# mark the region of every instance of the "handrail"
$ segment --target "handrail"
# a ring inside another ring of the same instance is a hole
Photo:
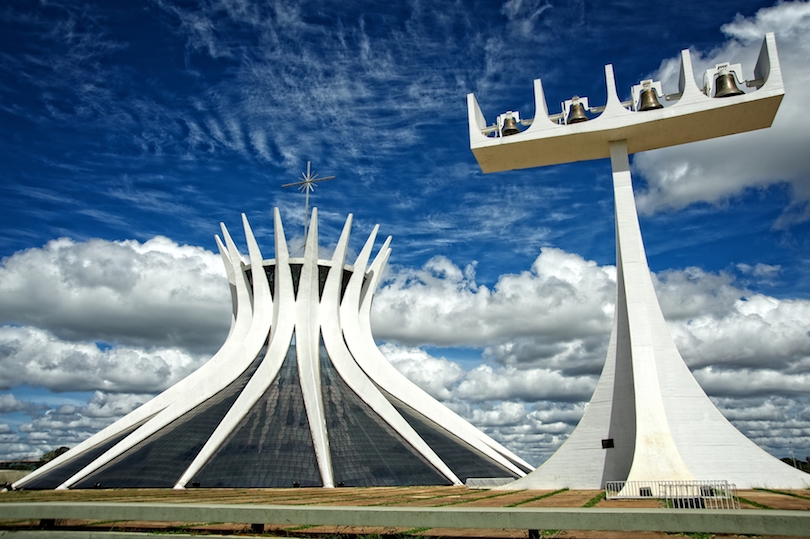
[[[0,503],[0,519],[31,520],[78,520],[180,522],[225,522],[285,525],[311,525],[497,529],[541,530],[545,529],[623,531],[689,532],[762,535],[806,536],[810,526],[810,512],[777,510],[690,510],[623,508],[552,508],[404,507],[308,506],[250,505],[240,504],[132,503],[90,502],[48,502],[18,503]]]

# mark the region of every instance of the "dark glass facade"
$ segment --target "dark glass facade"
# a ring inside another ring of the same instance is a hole
[[[263,266],[268,281],[271,297],[275,298],[275,273],[276,265],[272,264]],[[303,264],[290,264],[294,293],[296,299],[300,280],[300,276]],[[323,266],[319,265],[318,269],[319,273],[319,297],[322,297],[324,287],[327,276],[330,269],[328,266]],[[342,300],[345,294],[346,288],[353,272],[344,268],[342,276],[340,298]],[[247,269],[246,273],[250,286],[253,286],[252,269]],[[364,284],[367,278],[364,274],[363,282]]]
[[[335,483],[347,486],[436,485],[451,484],[346,384],[336,371],[321,340],[320,349],[321,382]]]
[[[414,429],[459,478],[463,483],[469,478],[518,477],[515,473],[502,466],[437,424],[390,395],[385,394],[389,401]]]
[[[296,482],[302,487],[313,487],[322,486],[320,474],[308,422],[298,371],[295,346],[291,345],[280,371],[270,386],[237,426],[224,443],[192,481],[200,483],[200,487],[251,487],[255,488],[290,487]]]
[[[90,488],[97,486],[104,488],[171,488],[190,464],[234,402],[258,366],[266,351],[266,345],[248,369],[224,389],[203,403],[156,432],[140,443],[101,468],[75,484],[70,488]]]
[[[97,445],[87,450],[66,462],[58,466],[38,477],[26,483],[24,487],[26,490],[47,489],[55,489],[75,474],[88,465],[97,458],[143,424],[147,419],[121,432]]]
[[[301,385],[295,344],[291,344],[276,376],[258,400],[239,421],[223,443],[189,482],[189,486],[242,488],[319,487],[323,485],[313,442]],[[320,381],[334,482],[336,486],[447,485],[451,483],[343,380],[328,355],[321,336],[319,346]],[[200,451],[256,371],[267,350],[267,341],[250,366],[227,387],[69,488],[172,488]],[[507,477],[516,475],[434,422],[380,389],[383,396],[461,481],[474,477]],[[92,448],[25,485],[26,489],[54,489],[140,427],[145,421]],[[331,268],[318,265],[319,291],[321,295]],[[302,264],[291,264],[293,283],[297,293]],[[351,271],[343,269],[341,276],[341,298],[352,275]],[[275,264],[264,267],[273,287]]]

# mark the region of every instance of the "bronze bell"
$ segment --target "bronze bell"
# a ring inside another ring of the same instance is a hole
[[[565,124],[570,124],[582,122],[589,120],[589,119],[585,113],[584,107],[580,102],[576,101],[571,104],[568,117]]]
[[[714,97],[719,98],[730,97],[744,94],[744,92],[738,88],[734,79],[734,75],[731,73],[726,73],[717,77],[716,82],[716,91]]]
[[[658,100],[656,92],[653,88],[648,88],[641,91],[640,96],[640,102],[639,106],[638,111],[643,111],[654,110],[663,108],[663,106]]]
[[[501,132],[502,136],[508,136],[516,134],[520,132],[516,122],[515,117],[509,116],[505,119],[503,127]]]

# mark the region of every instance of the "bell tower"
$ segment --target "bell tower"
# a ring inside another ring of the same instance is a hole
[[[587,98],[576,96],[562,104],[560,113],[549,114],[540,79],[535,81],[535,118],[518,122],[524,130],[505,132],[501,119],[488,128],[474,94],[468,94],[469,133],[472,150],[484,174],[609,157],[612,169],[616,230],[617,299],[607,356],[597,387],[578,426],[552,457],[529,475],[502,487],[508,489],[603,488],[608,481],[647,482],[725,480],[743,488],[765,486],[802,489],[810,485],[810,477],[772,457],[740,433],[714,406],[686,366],[668,330],[651,279],[633,193],[629,154],[770,127],[785,92],[773,34],[766,34],[752,80],[744,81],[740,64],[720,64],[704,73],[702,89],[695,82],[689,50],[682,50],[678,93],[665,95],[659,81],[645,80],[632,87],[630,102],[619,101],[612,65],[605,66],[607,95],[606,106],[590,106]],[[745,93],[738,84],[755,89]],[[660,100],[674,102],[665,107]]]

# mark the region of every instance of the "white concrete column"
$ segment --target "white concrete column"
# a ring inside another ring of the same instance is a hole
[[[610,142],[610,150],[614,189],[617,244],[617,280],[621,281],[618,300],[627,310],[617,309],[617,316],[625,315],[629,333],[636,417],[635,447],[633,459],[627,481],[689,480],[694,479],[679,453],[671,434],[662,397],[655,357],[657,348],[675,346],[666,328],[655,322],[663,318],[652,283],[641,234],[633,192],[626,140]],[[618,319],[618,327],[626,322]]]

